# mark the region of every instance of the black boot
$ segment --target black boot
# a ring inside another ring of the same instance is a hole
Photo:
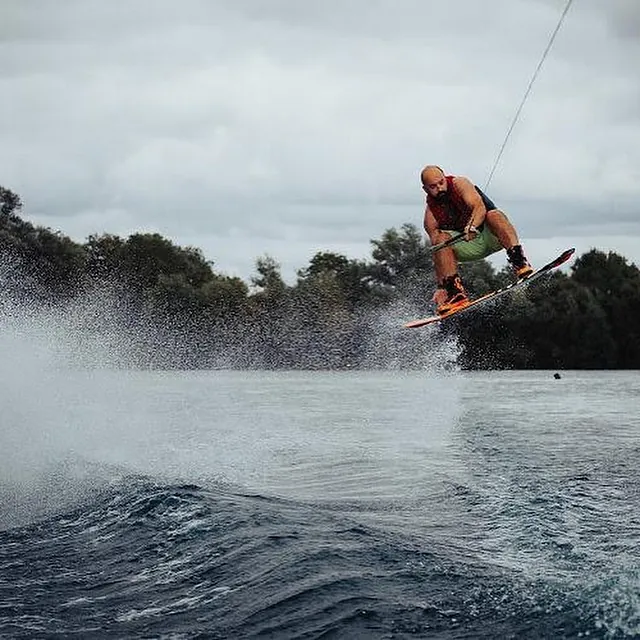
[[[438,314],[442,315],[456,308],[468,305],[469,300],[459,275],[457,273],[453,275],[445,277],[439,288],[445,289],[447,293],[447,300],[438,306],[436,310]]]
[[[533,271],[532,267],[525,256],[521,245],[516,245],[507,250],[508,259],[517,278],[518,279],[523,279],[528,277]]]

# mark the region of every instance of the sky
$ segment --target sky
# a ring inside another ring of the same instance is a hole
[[[533,264],[542,264],[567,247],[615,251],[640,266],[640,11],[639,0],[574,0],[539,74],[488,186],[487,180],[517,108],[566,5],[566,0],[343,0],[120,0],[0,0],[0,184],[18,193],[24,202],[23,217],[83,242],[91,234],[158,232],[181,246],[198,246],[217,271],[249,280],[259,256],[269,255],[279,262],[288,281],[319,251],[334,251],[359,260],[371,258],[371,240],[408,222],[421,228],[425,205],[418,174],[425,164],[437,164],[478,184],[510,217]],[[491,259],[498,268],[505,263],[504,251]]]

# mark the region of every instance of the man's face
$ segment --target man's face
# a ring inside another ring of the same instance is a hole
[[[437,200],[442,200],[446,198],[447,194],[447,184],[446,177],[442,174],[431,175],[427,174],[424,179],[423,188],[427,193]]]

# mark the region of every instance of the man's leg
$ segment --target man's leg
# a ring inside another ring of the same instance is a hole
[[[457,272],[458,260],[452,247],[446,247],[435,252],[433,256],[437,287],[432,300],[436,303],[438,313],[445,313],[453,308],[468,304],[468,299],[461,281]],[[450,239],[451,235],[444,232],[438,232],[437,236],[433,239],[436,244]]]
[[[504,213],[497,209],[486,212],[486,222],[490,230],[496,237],[505,249],[510,249],[519,243],[518,235],[514,227]]]
[[[446,278],[453,275],[457,272],[457,259],[454,251],[452,247],[446,247],[433,253],[434,266],[437,282],[440,283]],[[447,233],[439,231],[434,239],[436,244],[449,240],[452,237]]]
[[[517,277],[522,278],[527,277],[533,270],[525,256],[515,228],[504,213],[498,209],[494,209],[487,212],[485,220],[488,228],[506,250],[509,260],[512,265]]]

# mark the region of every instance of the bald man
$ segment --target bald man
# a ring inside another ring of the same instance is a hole
[[[444,314],[454,309],[466,306],[469,301],[458,272],[458,262],[478,260],[504,249],[517,278],[522,279],[527,277],[534,271],[525,256],[515,229],[506,216],[485,194],[466,177],[446,175],[441,168],[429,164],[421,172],[422,189],[427,193],[424,221],[425,230],[434,245],[464,234],[465,241],[439,250],[433,254],[437,285],[433,299],[436,304],[437,313]]]

